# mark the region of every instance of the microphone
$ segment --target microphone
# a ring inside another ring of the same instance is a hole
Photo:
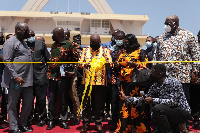
[[[140,91],[140,96],[144,98],[146,98],[144,91]]]

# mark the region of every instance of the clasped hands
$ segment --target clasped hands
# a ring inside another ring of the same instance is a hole
[[[150,104],[153,103],[153,98],[151,97],[148,97],[144,98],[144,100],[146,104]],[[127,98],[127,96],[123,93],[125,92],[120,91],[119,94],[120,99],[125,101]]]
[[[21,77],[17,77],[14,79],[16,83],[17,83],[20,88],[24,82],[25,84],[25,80]]]

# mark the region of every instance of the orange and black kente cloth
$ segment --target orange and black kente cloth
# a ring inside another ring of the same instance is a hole
[[[137,106],[133,104],[129,104],[125,101],[120,100],[119,105],[119,120],[117,126],[116,132],[124,133],[128,133],[132,132],[137,133],[142,133],[151,132],[149,124],[144,111],[144,106]],[[119,76],[120,80],[121,90],[122,91],[124,92],[126,96],[136,97],[140,97],[140,91],[145,91],[145,87],[141,87],[136,84],[132,84],[131,82],[131,78],[133,74],[135,69],[141,69],[146,68],[146,63],[139,63],[137,64],[137,68],[126,66],[126,62],[132,61],[135,62],[143,62],[148,61],[146,54],[143,53],[144,51],[140,49],[134,51],[130,54],[125,53],[127,52],[122,53],[119,58],[118,61],[121,65],[120,75]]]

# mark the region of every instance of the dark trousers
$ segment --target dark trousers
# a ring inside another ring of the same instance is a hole
[[[112,96],[111,94],[112,98],[111,101],[111,105],[112,117],[113,125],[117,125],[118,120],[118,116],[119,102],[119,96],[118,94],[119,90],[118,86],[119,88],[119,86],[115,84],[116,85],[112,85],[111,88],[108,89],[111,89],[112,93],[111,92]]]
[[[67,109],[68,101],[66,100],[69,92],[70,84],[70,78],[64,78],[66,79],[61,79],[61,81],[49,80],[49,90],[50,94],[49,107],[49,111],[48,116],[50,121],[54,121],[56,118],[56,110],[57,93],[59,93],[60,103],[60,117],[62,121],[66,121],[67,120],[67,116],[68,112]]]
[[[155,118],[157,122],[157,125],[159,129],[159,133],[178,133],[180,132],[179,128],[179,124],[182,124],[188,121],[189,117],[190,117],[189,112],[186,111],[178,107],[170,107],[166,105],[160,104],[158,104],[154,106],[153,111]]]
[[[190,89],[190,101],[191,113],[194,119],[194,123],[195,122],[199,121],[200,113],[200,95],[199,97],[200,91],[200,84],[194,84],[196,85],[191,84]]]
[[[190,83],[182,83],[184,93],[186,97],[188,104],[190,100],[190,95],[189,90],[190,92],[189,88],[190,90]],[[186,123],[186,128],[189,129],[189,119]]]
[[[112,91],[111,87],[112,89],[112,84],[108,84],[106,88],[107,88],[106,98],[106,102],[104,103],[106,103],[105,110],[108,114],[110,110],[111,99]]]
[[[71,98],[72,97],[68,97],[67,100],[68,100],[68,104],[70,111],[71,114],[74,114],[73,105]]]
[[[190,83],[182,83],[184,93],[189,104],[190,97],[189,92],[190,87]]]
[[[90,123],[92,109],[91,111],[92,106],[93,108],[95,118],[95,122],[96,126],[100,126],[102,125],[101,121],[102,123],[102,113],[104,110],[105,99],[106,95],[105,96],[106,91],[106,87],[101,85],[93,85],[92,89],[91,98],[91,100],[89,96],[88,98],[89,89],[89,85],[83,102],[84,103],[83,106],[83,125],[87,124],[88,126]]]
[[[7,120],[7,110],[8,98],[8,94],[5,94],[5,88],[2,88],[2,97],[1,101],[2,99],[1,104],[1,115],[3,116],[3,120]]]
[[[47,90],[46,85],[34,85],[33,90],[33,96],[34,98],[36,97],[35,109],[34,106],[34,100],[33,101],[33,105],[32,110],[30,114],[29,119],[33,119],[33,115],[36,116],[36,114],[40,116],[40,120],[45,120],[47,116],[46,104],[46,100]]]

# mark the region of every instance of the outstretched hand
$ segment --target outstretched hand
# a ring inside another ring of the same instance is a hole
[[[152,97],[146,97],[145,99],[145,103],[148,104],[154,103],[153,102],[153,101]]]

